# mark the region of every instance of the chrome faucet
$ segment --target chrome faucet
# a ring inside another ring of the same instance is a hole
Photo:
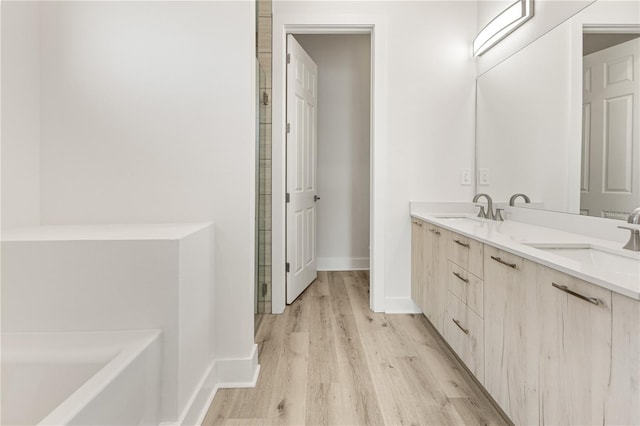
[[[472,201],[475,203],[482,197],[486,198],[488,204],[487,208],[487,212],[484,211],[484,206],[479,205],[478,207],[481,207],[480,211],[477,216],[480,217],[494,220],[495,216],[493,210],[493,202],[491,198],[488,194],[483,193],[479,193],[474,196]]]
[[[627,243],[623,248],[628,250],[640,252],[640,229],[624,226],[617,226],[621,229],[626,229],[631,231],[630,239]],[[640,224],[640,206],[632,211],[628,217],[627,222],[631,224]]]
[[[509,205],[512,206],[516,205],[515,204],[515,200],[519,197],[521,197],[524,199],[525,203],[530,203],[531,201],[529,197],[525,194],[521,193],[517,193],[513,195],[512,195],[509,201]]]

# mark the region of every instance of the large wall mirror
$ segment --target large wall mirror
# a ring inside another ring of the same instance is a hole
[[[488,176],[488,182],[477,182],[477,192],[488,192],[495,200],[506,201],[513,193],[526,193],[533,203],[526,207],[625,220],[631,210],[640,205],[640,7],[637,2],[599,1],[594,3],[477,78],[476,168],[479,173]]]

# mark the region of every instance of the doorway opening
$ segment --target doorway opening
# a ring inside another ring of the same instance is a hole
[[[317,277],[317,271],[369,270],[370,235],[371,119],[371,34],[292,34],[287,37],[287,110],[286,179],[287,201],[286,217],[287,225],[287,303],[291,303]]]
[[[293,14],[273,14],[273,61],[272,65],[273,85],[272,147],[273,157],[272,193],[273,197],[272,213],[272,274],[273,278],[272,297],[272,313],[283,313],[286,305],[286,220],[285,215],[286,179],[286,74],[287,34],[370,34],[370,79],[370,175],[369,179],[370,197],[369,211],[370,231],[370,247],[369,252],[370,266],[370,308],[375,312],[384,312],[386,303],[385,294],[385,215],[386,171],[385,162],[387,147],[386,131],[388,119],[386,111],[387,97],[387,66],[386,57],[387,24],[385,16],[375,15],[339,15],[305,16]]]

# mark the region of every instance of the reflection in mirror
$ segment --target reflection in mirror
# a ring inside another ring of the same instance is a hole
[[[583,119],[580,214],[625,220],[633,209],[640,206],[640,177],[638,173],[640,158],[639,109],[640,89],[639,77],[640,33],[605,33],[600,26],[597,33],[589,33],[586,27],[583,39]]]
[[[640,23],[637,2],[596,2],[478,77],[477,86],[476,168],[489,176],[488,182],[477,184],[476,191],[489,193],[495,200],[505,202],[514,193],[526,193],[531,199],[530,207],[556,211],[610,218],[625,219],[629,212],[640,205],[640,107],[639,100],[640,45],[636,44],[632,56],[619,50],[627,43],[639,43]],[[637,90],[634,94],[623,88],[626,81]],[[607,52],[607,57],[598,59],[599,63],[586,62]],[[586,30],[583,44],[583,26]],[[582,69],[582,59],[587,65]],[[520,203],[515,206],[526,207]]]
[[[569,51],[571,47],[567,31],[558,27],[487,72],[477,78],[477,170],[488,169],[490,178],[487,185],[479,184],[476,192],[487,192],[497,201],[507,201],[514,193],[525,193],[530,197],[532,204],[550,210],[579,213],[579,162],[580,140],[570,141],[570,106],[568,102],[558,100],[559,95],[566,94],[571,81]],[[574,199],[570,199],[569,193],[575,193]]]

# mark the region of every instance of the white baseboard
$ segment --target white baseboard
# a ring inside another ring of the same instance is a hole
[[[421,313],[421,311],[417,305],[413,302],[411,298],[407,297],[387,297],[385,300],[385,307],[384,312],[390,314],[406,314]]]
[[[227,359],[217,360],[217,374],[220,388],[229,388],[254,387],[257,381],[259,372],[258,355],[258,346],[254,344],[251,355],[246,358]]]
[[[370,262],[369,258],[319,258],[317,260],[317,271],[340,271],[363,270],[370,270]]]
[[[259,375],[260,367],[258,363],[258,346],[254,345],[250,356],[246,358],[216,360],[212,362],[207,370],[179,420],[176,425],[186,426],[201,425],[213,400],[218,389],[223,388],[238,388],[255,387]],[[169,426],[171,423],[163,423],[162,426]]]

